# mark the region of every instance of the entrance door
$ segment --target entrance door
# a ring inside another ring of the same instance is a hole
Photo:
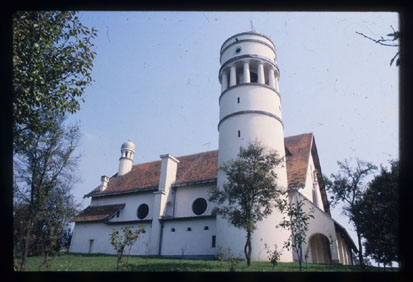
[[[312,256],[312,263],[329,264],[331,264],[331,253],[329,241],[327,237],[321,234],[314,234],[310,239],[310,248]]]

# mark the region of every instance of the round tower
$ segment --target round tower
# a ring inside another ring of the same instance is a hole
[[[221,84],[221,93],[219,98],[220,116],[218,125],[219,137],[218,167],[229,160],[237,158],[241,146],[245,148],[250,144],[257,141],[267,148],[276,150],[281,158],[285,157],[284,132],[281,110],[281,97],[279,92],[278,83],[280,72],[278,66],[275,45],[268,37],[255,32],[244,32],[232,36],[223,43],[220,52],[220,61],[219,80]],[[275,209],[272,214],[262,221],[257,223],[257,228],[252,235],[252,260],[267,260],[267,254],[263,244],[266,244],[273,249],[275,243],[281,251],[283,243],[289,236],[288,232],[275,228],[281,218],[281,214]],[[235,255],[243,254],[246,237],[246,231],[234,227],[224,219],[218,216],[216,229],[217,233],[216,238],[217,246],[230,250]],[[276,168],[278,187],[287,188],[287,178],[285,160]],[[225,174],[218,170],[218,186],[221,190],[226,180]],[[292,252],[284,252],[281,257],[281,261],[292,261]]]
[[[121,147],[121,156],[119,160],[119,165],[118,176],[121,176],[129,172],[132,168],[133,158],[135,151],[135,146],[130,140],[128,141],[123,143]]]

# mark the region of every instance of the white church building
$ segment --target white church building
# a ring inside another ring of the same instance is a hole
[[[345,229],[331,217],[325,188],[321,178],[322,173],[314,136],[310,133],[285,138],[281,110],[281,96],[278,85],[280,75],[274,43],[267,37],[256,32],[244,32],[232,36],[223,43],[220,52],[219,80],[221,84],[221,92],[219,97],[220,117],[218,125],[219,145],[217,150],[182,156],[167,154],[160,155],[160,160],[133,165],[135,147],[131,140],[122,144],[118,172],[111,177],[102,176],[100,185],[84,196],[91,197],[91,204],[73,219],[75,223],[69,252],[77,253],[96,253],[115,254],[115,250],[109,239],[113,229],[119,229],[128,225],[135,227],[142,225],[146,231],[131,248],[131,254],[211,259],[216,257],[219,250],[228,250],[237,257],[242,257],[246,236],[245,231],[234,227],[223,218],[212,214],[215,203],[208,201],[208,193],[214,187],[222,188],[226,180],[225,174],[218,169],[222,164],[237,157],[240,147],[245,147],[256,140],[268,148],[276,150],[284,163],[276,168],[278,187],[295,191],[289,201],[303,199],[307,210],[313,206],[315,211],[306,236],[309,263],[329,263],[353,264],[351,249],[357,252],[357,248]],[[268,260],[265,245],[273,247],[275,243],[282,252],[280,262],[298,261],[295,253],[281,248],[289,236],[289,231],[275,227],[283,217],[275,208],[272,214],[257,224],[257,228],[252,235],[252,261]]]

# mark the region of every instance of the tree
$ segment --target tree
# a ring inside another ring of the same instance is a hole
[[[13,81],[12,85],[13,93],[12,107],[13,111],[13,144],[15,153],[26,149],[20,148],[31,144],[28,140],[29,135],[53,125],[52,117],[58,114],[73,113],[79,110],[79,101],[85,89],[92,82],[91,73],[95,52],[91,49],[93,46],[92,41],[98,33],[93,27],[90,29],[84,26],[73,11],[18,11],[13,16],[13,38],[12,42],[13,54]]]
[[[218,207],[214,209],[213,213],[221,215],[237,228],[245,230],[247,234],[244,249],[244,253],[249,267],[250,265],[252,248],[251,245],[251,237],[253,232],[256,228],[256,223],[271,214],[278,198],[282,193],[277,186],[277,176],[274,170],[276,166],[280,164],[281,160],[275,151],[268,151],[258,142],[251,144],[245,149],[241,147],[237,159],[224,163],[219,169],[225,173],[227,178],[227,183],[224,184],[221,191],[217,186],[210,194],[209,200],[218,203]]]
[[[326,177],[324,178],[328,192],[330,192],[331,203],[334,207],[338,203],[342,203],[344,213],[354,225],[357,234],[359,251],[359,261],[361,266],[363,267],[363,256],[360,227],[361,227],[360,219],[360,215],[356,207],[357,203],[361,198],[365,189],[364,179],[378,168],[372,164],[356,159],[356,165],[354,169],[346,158],[343,162],[338,161],[339,169],[338,174],[331,174],[331,180]]]
[[[273,266],[272,270],[274,270],[275,266],[277,265],[281,255],[281,252],[277,250],[277,246],[275,243],[274,250],[271,250],[267,244],[265,243],[264,245],[268,256],[268,260],[270,261]]]
[[[14,209],[15,219],[14,232],[21,235],[22,239],[21,263],[20,270],[24,272],[26,260],[32,241],[32,233],[38,226],[42,220],[47,220],[49,228],[53,228],[57,225],[51,222],[56,215],[56,221],[66,222],[70,214],[70,210],[63,206],[58,198],[64,196],[61,189],[69,189],[70,185],[74,179],[74,171],[77,166],[79,156],[73,154],[78,144],[80,135],[78,126],[69,126],[64,124],[64,117],[58,116],[48,121],[50,126],[38,132],[30,132],[27,141],[28,146],[22,147],[21,153],[23,157],[14,156]],[[55,212],[58,208],[59,212]]]
[[[139,225],[137,230],[133,231],[132,231],[130,226],[126,226],[122,228],[122,234],[120,234],[118,230],[113,229],[110,239],[111,244],[113,245],[117,253],[117,271],[119,271],[119,265],[120,263],[124,264],[122,260],[123,255],[126,248],[129,247],[129,253],[132,246],[136,241],[139,237],[140,233],[145,233],[143,226]]]
[[[289,204],[287,200],[282,201],[284,202],[280,207],[283,212],[288,216],[286,217],[284,216],[282,221],[276,226],[277,228],[281,227],[291,231],[290,235],[288,239],[284,244],[284,248],[288,250],[292,249],[296,254],[298,258],[300,272],[302,270],[303,254],[304,245],[306,244],[306,236],[308,229],[310,219],[314,218],[313,214],[315,210],[312,206],[307,213],[304,209],[304,200],[300,199],[299,192],[295,190],[289,189]]]
[[[65,232],[70,228],[70,221],[77,213],[78,207],[71,192],[72,182],[66,183],[58,183],[55,188],[51,192],[47,200],[45,208],[40,212],[38,221],[34,228],[33,237],[34,242],[33,247],[37,247],[37,252],[44,255],[44,260],[41,266],[45,265],[49,266],[49,254],[52,253],[57,254],[60,249],[60,241]],[[35,250],[32,247],[32,254]]]
[[[393,27],[391,26],[393,33],[391,33],[387,34],[388,39],[386,39],[382,36],[378,39],[374,39],[362,33],[358,32],[355,32],[360,35],[361,35],[366,38],[373,41],[378,44],[383,46],[394,47],[399,47],[399,45],[398,41],[400,38],[400,33],[399,31],[395,31]],[[391,58],[390,64],[391,66],[394,61],[396,58],[396,66],[399,66],[400,64],[399,52],[398,50],[392,59]],[[394,42],[397,41],[397,43]]]
[[[364,243],[366,255],[371,256],[375,261],[385,264],[391,264],[391,262],[399,260],[398,240],[399,222],[399,161],[391,161],[389,171],[381,165],[381,172],[369,183],[368,187],[363,196],[357,203],[355,207],[359,213],[360,226],[359,228],[360,232],[366,241]],[[380,219],[380,225],[373,219]]]

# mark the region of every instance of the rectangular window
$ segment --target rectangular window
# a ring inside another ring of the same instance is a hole
[[[212,248],[215,248],[216,246],[216,237],[214,234],[212,237]]]
[[[238,130],[238,137],[240,137],[240,130]]]
[[[237,100],[238,103],[240,103],[240,97],[238,97]]]
[[[89,253],[93,252],[92,251],[94,240],[95,239],[90,239],[89,242]]]

